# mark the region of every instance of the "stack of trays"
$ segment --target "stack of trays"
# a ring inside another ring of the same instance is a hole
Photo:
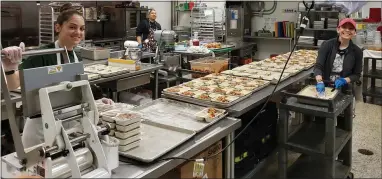
[[[328,18],[327,21],[327,28],[337,28],[338,24],[338,19],[334,18]]]
[[[120,142],[119,147],[119,151],[125,152],[139,146],[141,138],[140,127],[141,129],[141,119],[142,119],[141,115],[135,112],[124,110],[120,110],[116,109],[118,110],[113,110],[102,113],[102,118],[105,122],[109,123],[112,128],[112,132],[110,132],[110,135],[112,135],[116,137],[119,141]]]
[[[314,21],[313,26],[315,29],[323,29],[324,27],[324,21]]]

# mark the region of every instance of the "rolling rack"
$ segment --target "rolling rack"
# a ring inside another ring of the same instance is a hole
[[[351,172],[352,156],[352,149],[353,97],[350,90],[341,89],[335,97],[330,100],[316,98],[303,96],[292,92],[282,91],[283,98],[280,104],[279,113],[279,151],[278,159],[279,171],[279,179],[294,178],[355,178]],[[305,115],[304,122],[289,133],[288,130],[288,123],[289,111],[293,111]],[[301,156],[288,168],[288,150],[301,153]],[[352,89],[350,84],[348,89]]]
[[[366,102],[368,96],[372,97],[373,101],[376,98],[381,98],[382,100],[382,86],[376,86],[376,79],[382,80],[382,69],[377,68],[377,61],[382,61],[382,58],[381,58],[364,57],[363,76],[362,89],[363,101]],[[371,69],[369,69],[369,61],[371,61],[372,62]],[[371,81],[370,83],[370,87],[368,89],[369,81],[369,77]]]
[[[59,14],[61,13],[59,11],[60,7],[64,4],[55,2],[47,5],[40,5],[39,8],[39,19],[38,23],[39,29],[39,46],[45,45],[51,43],[55,42],[55,28],[54,30],[55,23]],[[85,14],[84,8],[81,4],[77,3],[72,3],[72,6],[78,10],[85,18]]]
[[[198,36],[200,41],[221,42],[224,40],[224,15],[224,10],[216,8],[217,7],[194,7],[191,12],[191,35],[195,34],[194,33],[194,32],[198,32]]]

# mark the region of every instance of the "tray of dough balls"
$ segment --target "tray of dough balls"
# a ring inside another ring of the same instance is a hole
[[[120,141],[119,150],[119,154],[123,156],[144,162],[151,162],[155,160],[181,144],[188,140],[196,134],[196,132],[191,130],[164,124],[153,120],[144,119],[142,115],[136,111],[118,110],[113,110],[101,114],[103,121],[114,125],[114,136]]]
[[[239,102],[248,97],[255,92],[269,85],[270,83],[269,81],[254,79],[247,77],[243,77],[230,75],[218,74],[211,74],[204,77],[200,78],[181,84],[181,85],[164,89],[163,93],[166,97],[199,105],[208,107],[211,106],[219,108],[227,108]]]
[[[125,68],[121,67],[107,66],[109,65],[99,64],[95,64],[97,65],[86,66],[84,69],[85,72],[87,73],[98,74],[102,77],[108,77],[118,75],[120,74],[129,73],[129,70]]]

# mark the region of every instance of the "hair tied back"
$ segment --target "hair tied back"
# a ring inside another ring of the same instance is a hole
[[[72,7],[74,6],[70,3],[66,3],[62,5],[59,10],[60,12],[60,13],[71,10],[76,10]]]

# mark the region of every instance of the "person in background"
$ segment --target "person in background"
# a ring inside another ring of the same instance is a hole
[[[317,60],[314,69],[314,73],[317,83],[316,88],[318,93],[325,93],[325,85],[327,85],[334,82],[334,88],[339,89],[344,87],[346,88],[348,84],[356,82],[360,79],[361,74],[362,70],[363,52],[358,46],[353,43],[351,39],[356,35],[356,22],[350,18],[346,18],[341,20],[337,28],[338,37],[325,41],[321,46],[319,50]],[[352,89],[353,93],[354,95],[354,89]]]
[[[161,26],[156,20],[157,15],[155,9],[150,9],[148,12],[148,18],[141,21],[138,26],[136,30],[137,42],[138,40],[139,46],[140,48],[144,47],[152,51],[155,51],[156,43],[154,39],[154,32],[157,30],[162,30],[161,27]]]
[[[18,69],[25,69],[36,68],[45,66],[58,65],[66,63],[72,63],[81,61],[81,59],[77,57],[73,49],[83,40],[85,31],[85,22],[82,14],[72,7],[71,3],[66,3],[60,9],[60,14],[57,19],[55,30],[58,34],[58,40],[40,48],[44,49],[53,48],[61,48],[66,47],[68,51],[69,61],[65,61],[61,53],[35,56],[33,56],[22,61],[22,53],[24,50],[24,45],[22,42],[19,47],[16,46],[8,47],[2,50],[2,54],[4,54],[6,58],[2,58],[3,66],[6,76],[7,84],[9,89],[12,90],[19,88],[20,86],[19,74]],[[23,132],[22,141],[25,149],[42,143],[43,143],[44,137],[43,132],[41,115],[37,115],[29,118],[26,120]],[[113,104],[112,100],[105,98],[103,98],[95,86],[91,86],[96,99],[98,98],[102,98],[102,102],[106,104]]]

